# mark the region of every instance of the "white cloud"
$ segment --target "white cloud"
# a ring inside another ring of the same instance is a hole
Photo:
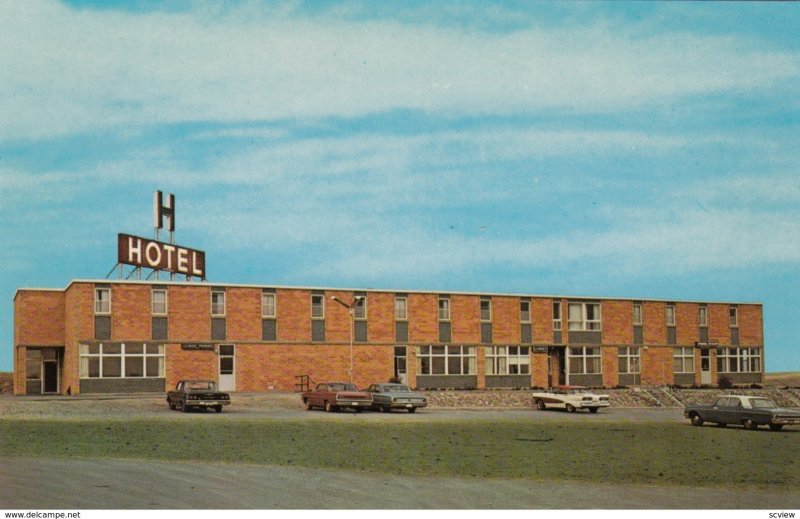
[[[250,6],[215,17],[206,12],[133,14],[117,11],[74,10],[54,2],[33,0],[6,4],[0,17],[0,111],[4,116],[0,138],[40,136],[89,130],[97,128],[193,120],[233,121],[334,116],[349,117],[396,109],[409,109],[444,113],[507,114],[551,109],[599,112],[622,110],[685,96],[715,92],[764,89],[800,73],[797,56],[788,53],[760,50],[752,42],[678,34],[635,37],[605,26],[520,31],[503,34],[375,21],[357,22],[334,18],[303,18],[286,11],[259,13]]]

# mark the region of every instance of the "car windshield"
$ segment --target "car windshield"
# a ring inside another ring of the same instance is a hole
[[[764,398],[754,398],[750,400],[753,408],[772,409],[778,407],[772,400]]]
[[[215,390],[215,383],[211,381],[195,381],[187,383],[186,388],[188,390]]]
[[[409,386],[401,385],[386,385],[388,386],[383,386],[383,391],[386,392],[406,392],[410,391],[408,387]]]
[[[329,389],[332,391],[358,391],[356,385],[352,384],[339,383],[329,384]]]

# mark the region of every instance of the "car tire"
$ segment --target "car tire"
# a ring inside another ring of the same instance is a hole
[[[695,413],[693,413],[690,417],[691,424],[694,426],[702,426],[704,422],[704,420],[699,414]]]
[[[746,419],[743,423],[744,427],[749,430],[757,430],[758,426],[758,425],[754,420],[750,419]]]
[[[313,406],[310,400],[308,400],[304,403],[306,404],[306,409],[309,411],[313,409]]]
[[[221,413],[222,411],[222,406],[220,405],[216,406],[215,405],[214,409],[216,413]]]
[[[574,406],[570,404],[566,404],[566,411],[569,413],[574,413],[576,409],[575,408]]]
[[[544,400],[536,400],[535,405],[538,410],[545,410],[546,408],[546,404],[542,401]]]
[[[185,413],[189,412],[190,408],[184,403],[185,404],[181,404],[180,409],[181,411]]]
[[[590,412],[594,414],[598,412],[599,408],[593,407],[589,408],[588,408]]]
[[[171,403],[169,403],[168,406],[170,410],[175,410],[176,408],[175,404]]]
[[[334,407],[329,401],[325,401],[324,406],[325,411],[328,412],[332,412],[334,411]]]
[[[392,410],[391,409],[390,405],[384,405],[380,406],[380,411],[384,413],[388,413]]]
[[[360,413],[364,410],[361,408],[356,408],[353,410],[357,413]]]
[[[773,431],[778,431],[782,430],[783,426],[782,424],[769,424],[769,428]]]
[[[416,407],[412,407],[408,408],[408,413],[412,414],[416,412]]]

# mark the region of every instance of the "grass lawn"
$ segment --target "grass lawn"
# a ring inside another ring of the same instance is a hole
[[[751,431],[661,423],[619,424],[608,422],[587,424],[513,423],[474,421],[385,424],[263,420],[210,420],[200,415],[196,419],[175,421],[153,420],[42,420],[0,419],[0,456],[100,457],[231,462],[278,465],[412,475],[573,480],[600,482],[720,486],[800,487],[800,431]]]

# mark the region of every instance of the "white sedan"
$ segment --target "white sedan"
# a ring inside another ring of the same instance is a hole
[[[565,409],[571,413],[578,409],[588,409],[591,413],[595,413],[602,407],[606,407],[610,406],[608,394],[596,394],[584,387],[578,386],[558,386],[542,392],[535,392],[532,397],[534,406],[539,410],[543,410],[549,407]]]

